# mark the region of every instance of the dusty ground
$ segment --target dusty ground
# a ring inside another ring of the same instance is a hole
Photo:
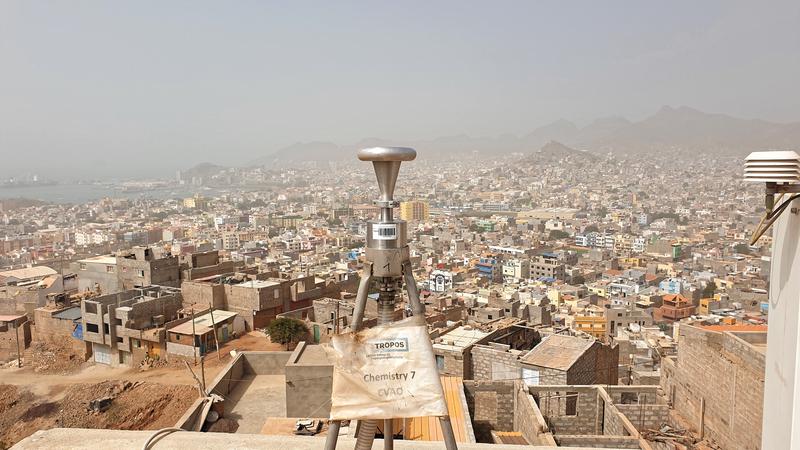
[[[51,343],[45,344],[37,341],[33,341],[31,346],[25,354],[30,355],[30,364],[35,372],[39,373],[58,374],[64,374],[71,373],[81,368],[85,363],[77,352],[66,344],[59,345]]]
[[[0,409],[0,448],[7,448],[38,430],[57,427],[80,428],[103,428],[133,430],[157,429],[173,425],[198,396],[193,387],[142,382],[105,381],[97,384],[75,384],[68,387],[59,400],[46,396],[38,396],[23,387],[4,384],[0,385],[0,395],[3,399]],[[105,412],[95,412],[89,409],[89,401],[108,396],[112,397],[111,406]]]
[[[38,430],[56,427],[103,428],[134,430],[162,428],[173,425],[198,396],[193,378],[181,361],[174,361],[151,368],[115,368],[78,360],[68,352],[62,352],[49,345],[27,352],[33,360],[23,362],[22,369],[13,364],[0,367],[0,449],[4,449]],[[213,352],[205,357],[205,378],[209,383],[232,358],[230,351],[263,350],[284,351],[283,346],[269,342],[263,333],[253,332],[225,344],[219,353]],[[114,397],[111,408],[103,412],[87,411],[89,401],[106,396]],[[190,367],[200,376],[200,362],[195,366],[190,359]],[[219,428],[237,428],[234,424],[220,424]]]

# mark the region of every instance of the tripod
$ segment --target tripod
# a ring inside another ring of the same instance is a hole
[[[367,222],[367,230],[366,261],[358,290],[351,326],[352,331],[356,332],[361,328],[371,283],[375,281],[379,288],[377,308],[379,326],[393,322],[398,285],[404,281],[412,311],[415,316],[424,317],[425,309],[419,298],[419,292],[413,275],[407,239],[407,223],[402,220],[393,220],[393,209],[399,203],[392,199],[401,162],[414,160],[417,152],[411,148],[395,147],[377,147],[360,150],[357,157],[363,161],[371,161],[374,167],[381,195],[374,203],[381,208],[379,220]],[[356,450],[371,449],[377,427],[377,420],[362,421],[357,437]],[[458,450],[449,416],[441,416],[439,419],[447,450]],[[337,421],[331,421],[326,439],[325,450],[335,450],[341,423]],[[383,429],[384,433],[384,450],[393,450],[393,419],[385,419]]]

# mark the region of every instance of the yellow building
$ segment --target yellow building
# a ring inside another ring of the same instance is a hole
[[[408,221],[423,221],[429,219],[429,207],[428,203],[423,201],[415,200],[411,201],[400,202],[400,219]]]
[[[183,203],[184,207],[194,209],[206,210],[208,207],[208,200],[203,197],[199,195],[195,195],[195,196],[183,199]]]
[[[574,326],[575,330],[584,332],[594,337],[599,340],[604,340],[606,333],[606,319],[602,316],[592,316],[576,315],[574,318]]]

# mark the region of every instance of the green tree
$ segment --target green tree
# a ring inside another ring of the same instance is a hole
[[[713,282],[708,282],[705,287],[702,293],[702,298],[712,298],[714,295],[716,291],[716,284]]]
[[[748,245],[744,243],[739,243],[734,246],[734,250],[736,253],[743,254],[748,254],[750,253],[750,249]]]
[[[552,230],[549,234],[549,238],[552,240],[565,239],[571,236],[570,235],[569,233],[561,230]]]
[[[290,343],[297,342],[309,333],[308,329],[302,321],[290,318],[282,317],[284,318],[278,318],[270,323],[266,330],[266,332],[272,342],[285,345],[287,350],[288,350]]]

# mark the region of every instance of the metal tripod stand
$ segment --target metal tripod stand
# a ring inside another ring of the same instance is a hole
[[[379,325],[393,322],[397,290],[398,286],[404,281],[413,315],[424,317],[425,309],[419,298],[419,292],[413,275],[407,238],[407,223],[402,220],[393,220],[393,208],[399,205],[393,198],[394,190],[402,161],[410,161],[416,159],[416,151],[410,148],[398,147],[377,147],[360,150],[357,157],[363,161],[371,161],[374,167],[381,195],[374,203],[381,208],[379,220],[367,222],[366,261],[358,290],[351,326],[352,331],[357,331],[361,328],[371,282],[375,281],[379,287],[377,308]],[[371,449],[377,427],[377,420],[367,420],[362,422],[358,434],[356,449],[361,450]],[[445,444],[447,450],[458,450],[449,416],[439,417]],[[341,422],[331,421],[327,435],[325,449],[332,450],[336,448]],[[393,419],[385,419],[384,424],[384,450],[393,450]]]

